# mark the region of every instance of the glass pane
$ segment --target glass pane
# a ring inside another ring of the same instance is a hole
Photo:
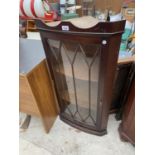
[[[58,64],[54,66],[53,70],[55,70],[56,74],[55,78],[57,78],[56,83],[60,89],[59,90],[59,96],[62,100],[65,105],[66,109],[64,109],[64,113],[65,113],[71,116],[73,120],[76,120],[94,126],[96,125],[97,109],[98,88],[99,68],[100,47],[97,45],[90,45],[80,44],[76,42],[70,41],[64,41],[60,43],[59,44],[52,40],[47,40],[50,45],[51,49],[51,53],[56,60]]]
[[[75,80],[76,88],[77,100],[79,111],[79,112],[84,120],[89,114],[89,104],[88,100],[89,96],[88,97],[89,91],[89,86],[88,79],[89,81],[88,75],[89,77],[88,72],[88,66],[85,60],[85,57],[80,48],[78,48],[78,51],[76,55],[75,61],[73,67],[74,65]]]

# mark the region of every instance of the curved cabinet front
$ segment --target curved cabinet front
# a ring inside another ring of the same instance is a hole
[[[115,71],[117,64],[118,53],[122,34],[124,29],[125,21],[116,22],[110,23],[99,23],[93,27],[88,29],[81,29],[76,27],[68,22],[61,22],[58,26],[54,27],[50,27],[41,22],[42,21],[37,20],[36,23],[37,27],[40,32],[49,68],[51,75],[54,79],[56,92],[60,108],[60,118],[65,122],[73,126],[86,132],[98,135],[102,135],[107,133],[106,129],[107,127],[108,116],[111,100],[113,82]]]

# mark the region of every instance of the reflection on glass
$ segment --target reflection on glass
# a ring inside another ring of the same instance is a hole
[[[72,117],[72,119],[89,124],[95,126],[96,122],[97,112],[97,101],[98,95],[97,97],[98,92],[99,64],[100,50],[100,46],[96,45],[90,45],[80,44],[76,42],[66,41],[61,42],[52,40],[49,39],[48,42],[51,48],[51,53],[54,59],[56,59],[51,63],[55,63],[53,69],[56,76],[55,76],[57,88],[59,88],[59,96],[62,100],[65,105],[66,108],[65,108],[64,112]]]

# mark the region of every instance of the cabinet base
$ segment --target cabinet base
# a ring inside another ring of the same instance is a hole
[[[121,123],[118,129],[120,137],[121,140],[124,141],[129,142],[134,146],[135,146],[135,142],[123,131],[122,127]]]
[[[76,125],[78,124],[73,123],[70,121],[60,116],[60,119],[64,122],[68,124],[73,127],[75,127],[75,128],[87,133],[99,136],[102,136],[107,134],[107,129],[102,130],[100,131],[96,131],[82,126]]]

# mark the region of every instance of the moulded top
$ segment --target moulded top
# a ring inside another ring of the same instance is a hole
[[[81,33],[83,34],[87,34],[104,35],[102,34],[106,35],[118,34],[118,33],[122,34],[124,32],[125,24],[125,20],[118,21],[112,22],[101,22],[97,19],[93,17],[89,16],[85,16],[83,17],[75,18],[63,21],[52,22],[48,23],[44,23],[43,21],[36,19],[36,25],[38,30],[41,31],[51,31],[61,33],[68,33],[78,35]]]
[[[98,19],[91,16],[82,16],[84,17],[69,19],[64,21],[66,21],[71,22],[74,26],[85,29],[88,28],[90,28],[94,26],[99,23],[99,20]],[[61,22],[62,21],[60,21],[55,21],[57,22],[51,22],[45,24],[52,27],[58,26]]]

